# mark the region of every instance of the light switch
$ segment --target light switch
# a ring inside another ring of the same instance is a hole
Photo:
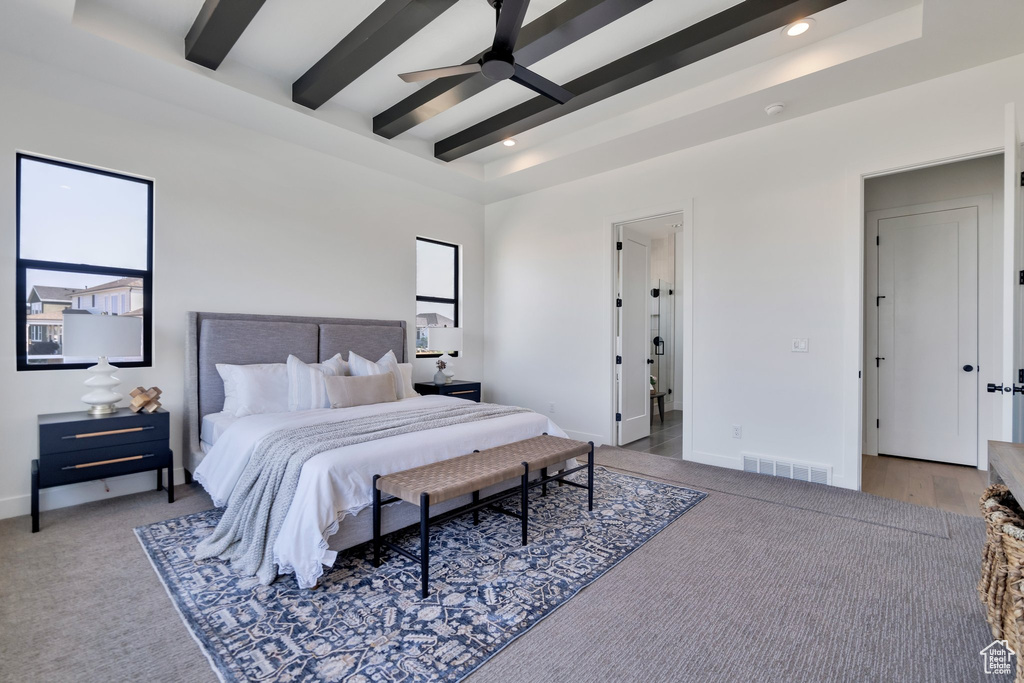
[[[807,353],[809,346],[809,340],[806,338],[794,338],[792,341],[792,353]]]

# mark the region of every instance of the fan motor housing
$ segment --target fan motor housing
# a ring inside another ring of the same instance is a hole
[[[484,76],[493,81],[500,81],[509,79],[515,72],[515,65],[514,60],[511,55],[506,55],[500,54],[490,51],[484,55],[481,64],[481,69]]]

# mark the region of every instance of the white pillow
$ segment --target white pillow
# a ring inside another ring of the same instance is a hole
[[[334,374],[338,376],[346,376],[350,375],[349,365],[348,362],[342,359],[341,352],[329,359],[323,362],[322,365],[329,368],[334,371]]]
[[[322,364],[307,364],[293,355],[289,355],[287,360],[288,388],[288,411],[299,411],[327,408],[331,407],[324,381],[325,376],[337,376],[341,361],[340,354]]]
[[[367,376],[391,373],[395,386],[396,395],[399,400],[405,398],[405,382],[394,352],[390,351],[375,363],[364,358],[355,353],[350,351],[348,360],[350,372],[354,376]]]
[[[224,382],[225,396],[223,411],[238,417],[254,414],[288,412],[288,375],[286,363],[243,365],[217,364],[216,368]]]
[[[401,363],[399,365],[403,378],[403,398],[419,397],[420,395],[415,390],[412,378],[413,374],[413,367],[412,363]]]

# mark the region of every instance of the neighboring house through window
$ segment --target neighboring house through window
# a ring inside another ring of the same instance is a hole
[[[416,357],[427,358],[440,356],[444,350],[433,350],[428,348],[427,329],[431,327],[460,327],[460,246],[422,237],[417,237],[417,243],[416,338]]]
[[[16,157],[17,173],[17,194],[16,313],[18,330],[16,353],[18,370],[80,368],[95,365],[95,358],[65,356],[65,345],[71,353],[75,345],[64,336],[65,318],[69,315],[133,316],[138,323],[118,323],[138,344],[138,353],[109,359],[120,367],[150,366],[152,354],[152,275],[153,181],[99,169],[19,153]],[[68,324],[69,334],[77,326]]]

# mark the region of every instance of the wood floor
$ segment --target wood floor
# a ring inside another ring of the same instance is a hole
[[[623,448],[667,457],[682,458],[682,411],[666,411],[664,423],[661,422],[655,408],[655,414],[650,436],[623,446]]]
[[[862,490],[867,493],[971,516],[981,517],[978,501],[988,482],[988,473],[974,468],[897,457],[863,455],[862,460]]]

